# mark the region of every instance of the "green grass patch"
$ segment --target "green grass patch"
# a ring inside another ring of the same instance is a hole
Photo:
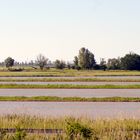
[[[8,97],[7,96],[3,97],[5,96],[0,96],[0,101],[36,101],[51,102],[140,102],[140,98],[128,97],[110,97],[98,98],[92,97],[94,98],[90,98],[74,97],[64,97],[48,96],[44,96],[30,97],[20,96],[10,97],[12,96]]]
[[[103,78],[42,78],[44,77],[40,78],[34,78],[30,77],[32,78],[28,78],[22,79],[23,78],[19,79],[21,78],[17,79],[16,78],[14,79],[12,78],[0,79],[0,82],[140,82],[140,79],[119,79]]]
[[[0,84],[0,88],[3,89],[140,89],[140,85],[106,85],[108,84],[104,85],[80,85],[64,84],[52,84],[42,85],[26,84]]]

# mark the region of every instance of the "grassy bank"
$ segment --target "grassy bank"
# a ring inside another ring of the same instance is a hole
[[[49,96],[45,96],[29,97],[21,97],[17,96],[13,97],[9,97],[5,96],[6,97],[0,96],[0,101],[34,101],[38,102],[36,101],[49,102],[140,102],[140,98],[128,97],[110,97],[98,98],[92,97],[94,98],[90,98],[74,97],[61,97]]]
[[[64,84],[52,84],[42,85],[26,84],[0,84],[0,88],[3,89],[15,89],[13,88],[18,89],[140,89],[140,85],[106,85],[108,84],[104,85],[80,85]]]
[[[106,120],[108,119],[98,119],[94,120],[86,118],[72,118],[68,117],[62,118],[51,118],[53,117],[48,118],[44,118],[33,116],[34,117],[26,116],[18,116],[14,115],[12,116],[6,116],[0,117],[0,128],[13,128],[17,127],[30,129],[31,128],[48,129],[46,128],[53,129],[62,129],[67,133],[65,134],[59,134],[55,135],[55,134],[50,135],[44,134],[45,135],[33,134],[27,134],[25,138],[23,139],[28,140],[78,140],[89,140],[87,139],[96,140],[139,140],[140,138],[139,132],[140,128],[140,120],[132,119],[125,119],[121,118],[116,120],[117,119]],[[3,140],[11,140],[9,134],[7,134]],[[90,136],[90,138],[83,138],[83,134],[87,134],[84,136]],[[68,137],[69,136],[73,136],[73,139]]]
[[[41,70],[31,70],[25,69],[25,71],[19,72],[11,72],[3,70],[0,71],[0,77],[4,76],[8,77],[12,76],[15,77],[19,77],[17,76],[22,77],[61,77],[59,76],[67,77],[71,76],[75,77],[88,76],[86,77],[97,76],[140,76],[140,71],[119,71],[121,70],[115,71],[109,71],[93,70],[79,70],[81,71],[75,70],[70,70],[66,69],[62,70],[52,69],[40,71]]]

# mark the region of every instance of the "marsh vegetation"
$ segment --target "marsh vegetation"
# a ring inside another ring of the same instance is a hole
[[[0,136],[3,137],[3,140],[12,140],[13,137],[23,136],[22,139],[29,140],[81,140],[86,140],[90,139],[95,140],[139,140],[140,138],[140,121],[135,119],[122,119],[124,118],[116,119],[99,119],[77,118],[68,117],[62,118],[43,118],[39,117],[21,116],[14,115],[12,116],[1,116],[0,119],[0,128],[19,128],[15,134],[9,134],[5,133],[3,136],[1,131]],[[28,134],[27,132],[25,136],[25,133],[19,130],[23,128],[29,129],[33,128],[40,129],[63,129],[65,133],[51,134]],[[20,139],[15,139],[18,140]]]

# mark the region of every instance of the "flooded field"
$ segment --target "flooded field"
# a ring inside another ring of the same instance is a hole
[[[124,97],[140,97],[140,89],[0,89],[0,96],[28,96],[26,97],[35,96],[50,96],[67,97],[99,97],[117,97],[115,96]]]
[[[140,104],[138,101],[137,103],[131,102],[132,103],[126,102],[105,102],[51,102],[13,102],[7,101],[9,102],[0,102],[0,115],[13,114],[25,114],[30,115],[49,116],[58,117],[71,116],[78,117],[82,116],[94,118],[118,118],[122,117],[129,118],[140,118]],[[140,97],[140,89],[0,89],[0,96],[28,96],[26,97],[35,96],[47,96],[70,97],[84,97],[88,98],[93,97],[117,97],[115,96],[122,97]],[[140,82],[0,82],[0,84],[10,84],[8,83],[15,84],[38,84],[42,85],[51,84],[62,84],[83,85],[107,85],[105,84],[112,85],[131,85],[135,84],[139,86]],[[50,78],[59,79],[67,79],[88,78],[119,79],[140,79],[140,76],[96,76],[92,77],[0,77],[2,79],[15,79],[13,80],[20,79],[31,79],[35,78],[36,79]]]
[[[96,103],[82,102],[84,103],[78,102],[74,103],[70,102],[0,102],[0,115],[13,114],[22,114],[31,115],[46,116],[61,117],[68,116],[81,117],[79,116],[85,117],[83,116],[90,118],[116,118],[121,117],[132,118],[132,117],[136,118],[140,118],[140,103],[116,103],[112,102],[108,103],[100,102]]]

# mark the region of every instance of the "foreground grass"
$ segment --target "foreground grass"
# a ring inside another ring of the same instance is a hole
[[[10,97],[4,96],[6,97],[0,96],[0,101],[36,101],[51,102],[140,102],[140,98],[128,97],[110,97],[98,98],[92,97],[94,98],[90,98],[74,97],[63,97],[49,96],[45,96],[29,97],[23,97],[25,96],[19,97],[21,96]]]
[[[11,72],[3,70],[0,71],[0,76],[3,77],[1,76],[12,77],[10,76],[17,77],[62,77],[60,76],[67,77],[71,76],[74,77],[78,77],[85,76],[89,77],[94,76],[140,76],[140,71],[119,71],[121,70],[115,71],[109,71],[93,70],[79,70],[81,71],[75,70],[70,70],[66,69],[62,70],[52,69],[40,71],[41,70],[31,70],[25,69],[25,71],[21,72]]]
[[[107,85],[109,84],[103,85],[80,85],[64,84],[50,84],[44,85],[28,84],[0,84],[0,89],[140,89],[140,85]]]
[[[67,132],[69,123],[70,124],[72,124],[69,130],[73,130],[71,133],[75,134],[73,139],[69,139],[66,135],[67,134],[59,134],[55,135],[55,134],[50,135],[46,134],[42,135],[36,134],[28,134],[25,138],[25,140],[74,140],[86,140],[81,137],[76,135],[78,131],[79,127],[77,126],[81,125],[85,127],[83,128],[88,128],[92,131],[92,135],[91,140],[139,140],[140,138],[139,132],[140,128],[140,120],[132,119],[122,119],[124,118],[117,119],[113,119],[109,120],[105,119],[96,119],[96,120],[85,118],[73,118],[69,117],[61,118],[53,118],[51,117],[43,118],[35,116],[31,117],[32,116],[19,116],[15,115],[11,116],[7,116],[1,116],[0,119],[0,128],[13,128],[17,127],[29,129],[31,128],[46,129],[62,129]],[[7,134],[3,140],[11,140],[9,135],[9,138]]]

